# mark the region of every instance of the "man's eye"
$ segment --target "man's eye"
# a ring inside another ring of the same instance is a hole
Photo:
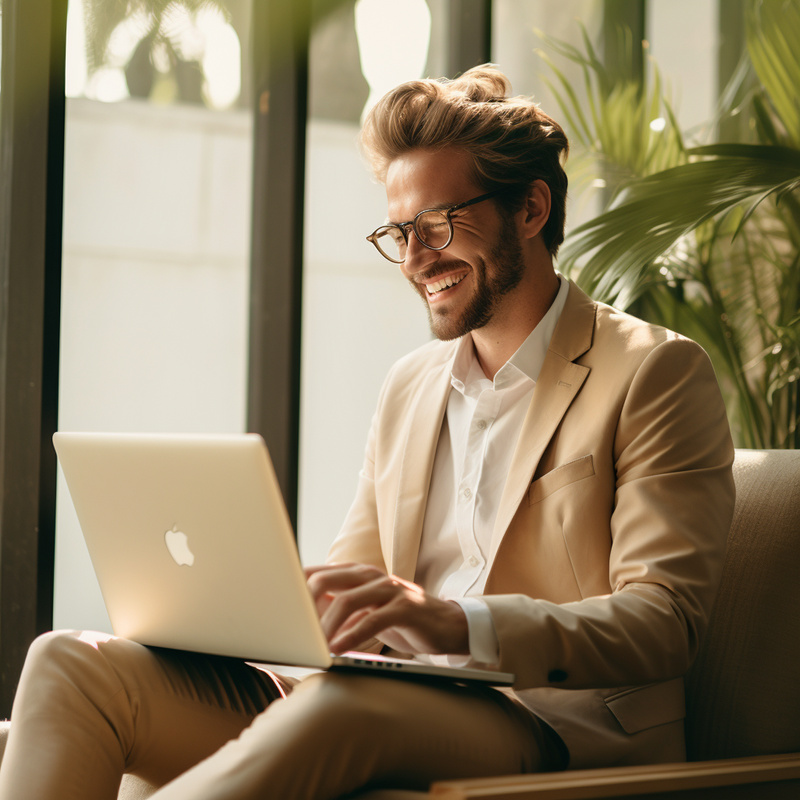
[[[426,221],[419,225],[418,226],[423,236],[435,235],[447,229],[447,223],[444,221]]]

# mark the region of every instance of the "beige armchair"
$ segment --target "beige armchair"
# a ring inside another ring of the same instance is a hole
[[[363,795],[360,800],[436,797],[442,800],[577,800],[599,798],[701,799],[724,798],[800,798],[800,451],[767,451],[737,450],[734,470],[738,496],[721,588],[705,643],[687,679],[687,733],[688,763],[651,766],[582,770],[527,776],[442,782],[432,785],[429,794],[387,791]],[[145,800],[153,788],[127,775],[120,790],[119,800]],[[0,759],[9,725],[0,723]]]

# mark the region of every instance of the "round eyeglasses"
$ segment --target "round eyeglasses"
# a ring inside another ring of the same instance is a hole
[[[454,230],[451,215],[455,212],[493,197],[504,191],[508,187],[502,187],[469,200],[446,208],[436,209],[426,209],[419,212],[412,221],[401,223],[394,223],[381,226],[365,238],[375,246],[379,253],[391,262],[399,264],[405,261],[407,252],[409,229],[413,230],[418,241],[428,249],[437,251],[442,250],[449,246],[453,240]]]

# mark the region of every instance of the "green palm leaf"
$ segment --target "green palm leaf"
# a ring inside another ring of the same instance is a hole
[[[800,54],[797,47],[800,42],[800,5],[794,0],[761,0],[751,4],[747,16],[747,35],[748,51],[755,71],[784,127],[790,144],[800,148],[800,103],[797,98],[800,85]]]
[[[612,208],[594,219],[571,231],[563,247],[560,263],[570,273],[580,268],[580,282],[599,299],[626,308],[638,298],[652,280],[656,258],[668,251],[683,237],[717,215],[743,203],[749,203],[748,214],[770,194],[792,190],[800,185],[800,152],[789,148],[755,145],[717,145],[690,150],[689,155],[703,158],[633,182],[620,194]]]

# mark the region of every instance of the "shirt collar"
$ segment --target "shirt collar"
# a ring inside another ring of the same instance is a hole
[[[557,272],[560,283],[559,290],[554,301],[544,316],[518,349],[496,374],[493,383],[494,390],[505,389],[521,381],[537,382],[554,330],[565,305],[569,288],[569,281]],[[489,383],[478,363],[474,350],[471,336],[463,336],[459,342],[454,359],[451,374],[451,382],[454,388],[463,394],[470,394],[468,387],[476,386],[480,380]]]

